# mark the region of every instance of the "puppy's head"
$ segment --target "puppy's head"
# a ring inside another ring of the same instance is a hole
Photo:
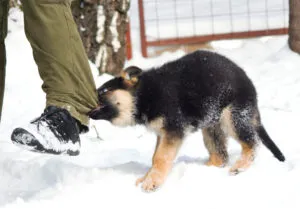
[[[135,111],[134,93],[138,84],[139,78],[142,72],[140,68],[132,66],[133,67],[129,67],[122,72],[120,76],[112,79],[103,84],[102,86],[97,89],[98,97],[98,107],[89,113],[90,118],[97,120],[107,120],[113,123],[114,125],[123,126],[133,125],[135,123],[133,115]]]

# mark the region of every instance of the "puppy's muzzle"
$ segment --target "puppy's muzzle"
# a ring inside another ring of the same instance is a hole
[[[106,106],[102,104],[100,105],[99,105],[94,109],[89,112],[88,111],[88,116],[93,119],[95,120],[99,119],[99,114],[100,116],[101,110]]]

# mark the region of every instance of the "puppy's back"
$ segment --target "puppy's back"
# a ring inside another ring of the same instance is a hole
[[[196,51],[179,59],[165,64],[160,67],[152,69],[143,73],[140,78],[140,84],[137,92],[138,96],[138,105],[141,110],[147,114],[150,118],[154,118],[158,115],[173,114],[178,115],[177,112],[181,110],[183,117],[201,117],[210,105],[214,105],[216,109],[221,109],[225,107],[235,100],[250,100],[256,103],[256,93],[253,84],[242,69],[232,61],[225,57],[216,53],[208,51]]]

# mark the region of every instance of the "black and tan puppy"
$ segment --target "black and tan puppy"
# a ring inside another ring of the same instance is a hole
[[[284,161],[285,157],[270,138],[262,125],[258,108],[255,87],[242,69],[225,57],[212,52],[204,51],[196,51],[177,60],[165,64],[160,67],[144,71],[136,67],[128,67],[121,75],[107,82],[98,89],[99,99],[99,107],[90,113],[90,118],[107,120],[118,126],[125,126],[141,124],[154,131],[157,135],[157,142],[151,168],[145,176],[137,180],[137,184],[142,183],[142,188],[147,191],[155,189],[164,182],[172,166],[173,161],[186,135],[190,132],[202,129],[204,141],[210,155],[207,165],[224,166],[228,160],[228,155],[226,146],[228,137],[233,137],[241,144],[242,150],[241,156],[231,168],[229,172],[237,173],[248,168],[254,159],[257,142],[261,141],[274,155],[279,161]]]

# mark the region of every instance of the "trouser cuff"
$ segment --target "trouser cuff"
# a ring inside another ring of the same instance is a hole
[[[79,122],[82,127],[78,127],[80,128],[80,132],[86,132],[88,131],[89,123],[89,117],[86,115],[77,111],[77,109],[70,103],[61,102],[53,101],[47,101],[46,107],[47,106],[54,106],[62,108],[67,110],[71,115],[74,118]]]

